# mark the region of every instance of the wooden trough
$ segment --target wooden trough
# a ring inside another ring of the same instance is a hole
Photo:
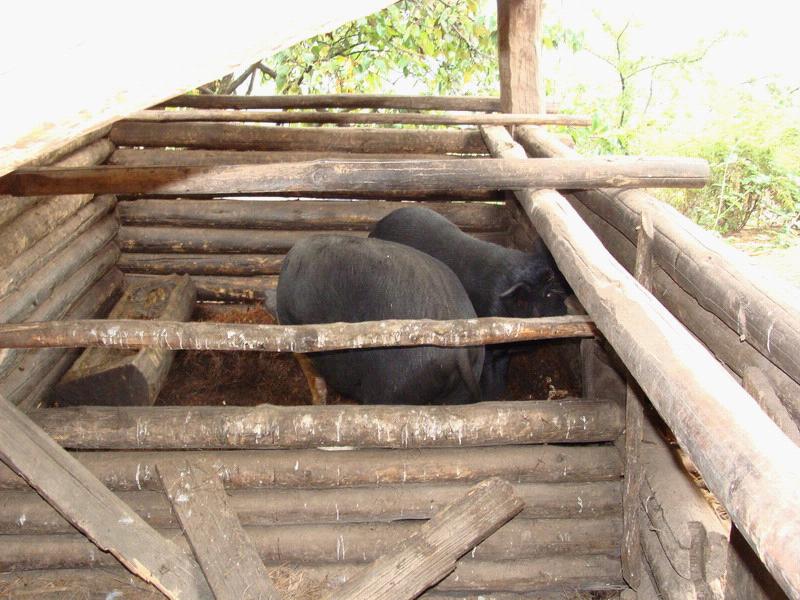
[[[0,467],[0,597],[251,598],[492,598],[496,600],[599,598],[657,600],[800,598],[800,511],[793,496],[800,485],[800,312],[789,297],[749,271],[740,257],[637,187],[704,185],[709,174],[705,162],[686,159],[583,159],[543,126],[586,123],[583,117],[546,111],[540,67],[541,9],[539,0],[498,0],[500,98],[341,95],[254,97],[181,95],[189,84],[151,90],[91,123],[111,127],[65,135],[69,122],[19,146],[36,150],[26,163],[10,151],[0,186]],[[522,250],[542,239],[588,314],[549,318],[347,323],[290,327],[267,321],[224,322],[228,314],[249,315],[247,305],[274,314],[277,279],[284,256],[297,241],[325,231],[365,237],[373,224],[398,207],[412,203],[435,210],[475,237]],[[164,405],[159,399],[181,358],[197,352],[213,357],[388,346],[465,345],[535,342],[540,353],[578,364],[577,387],[565,397],[555,386],[534,398],[533,378],[553,375],[543,360],[522,369],[520,397],[465,406],[236,405],[236,391],[223,389],[220,406]],[[271,126],[264,123],[371,124],[367,127]],[[219,319],[193,321],[192,308]],[[361,108],[410,112],[339,112]]]

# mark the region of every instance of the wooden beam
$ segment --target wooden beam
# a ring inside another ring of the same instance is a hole
[[[545,94],[544,83],[541,67],[541,49],[543,29],[542,8],[542,0],[497,0],[497,13],[501,100],[502,111],[508,113],[535,113],[543,110]]]
[[[579,115],[532,113],[524,114],[499,114],[421,113],[417,112],[389,113],[363,113],[318,111],[306,112],[294,112],[272,111],[265,112],[220,110],[214,109],[189,109],[177,111],[155,110],[140,111],[128,117],[127,122],[252,122],[337,124],[341,125],[362,124],[393,125],[403,124],[414,125],[537,125],[586,126],[591,125],[591,117]]]
[[[631,242],[636,243],[636,230],[644,210],[651,210],[654,226],[654,256],[659,266],[704,309],[712,313],[729,327],[744,343],[754,348],[796,382],[800,384],[800,354],[796,350],[800,345],[800,313],[793,290],[783,288],[751,267],[744,256],[667,205],[641,190],[620,191],[605,189],[576,193],[579,200],[613,226]],[[520,127],[517,133],[521,142],[531,155],[561,157],[580,156],[540,128]],[[796,423],[800,423],[800,398],[787,405]]]
[[[299,128],[221,123],[151,123],[122,121],[114,125],[109,138],[118,146],[177,147],[224,150],[255,150],[352,152],[357,153],[379,153],[486,154],[486,149],[477,131],[423,130],[386,128]]]
[[[300,163],[258,165],[227,165],[204,167],[132,167],[108,166],[77,168],[46,168],[20,169],[0,180],[0,192],[15,195],[102,193],[129,194],[255,194],[271,192],[296,193],[319,191],[343,193],[366,191],[373,193],[401,189],[416,192],[445,192],[456,187],[486,190],[552,187],[574,189],[604,187],[701,187],[707,183],[709,174],[708,162],[697,159],[652,159],[623,157],[611,159],[515,159],[503,160],[483,159],[428,161],[402,161],[370,162],[325,160]]]
[[[234,28],[220,29],[219,19],[210,14],[198,15],[191,29],[181,29],[185,16],[178,6],[161,6],[157,21],[145,12],[129,15],[126,24],[133,29],[150,33],[147,46],[119,48],[113,54],[107,51],[117,37],[118,22],[109,15],[101,15],[90,24],[80,22],[69,28],[51,27],[36,43],[21,36],[15,39],[18,49],[0,75],[0,89],[27,91],[6,99],[6,109],[15,117],[0,137],[0,176],[31,160],[56,151],[62,146],[135,111],[141,110],[262,59],[309,37],[332,30],[343,24],[389,5],[391,0],[357,0],[340,6],[318,1],[267,7],[254,11],[248,2],[235,0],[227,6],[233,11],[249,15]],[[40,77],[41,65],[55,55],[75,68],[63,72],[55,70],[46,78]],[[21,22],[33,22],[40,17],[40,6],[24,6],[17,16]],[[52,24],[69,21],[71,13],[59,10],[51,13]],[[53,89],[60,90],[58,102],[47,101]],[[184,52],[196,58],[189,63],[181,58]]]
[[[100,549],[110,552],[129,570],[155,585],[170,598],[177,599],[186,598],[213,599],[203,575],[195,563],[173,544],[162,537],[111,492],[93,475],[15,407],[0,396],[0,457],[78,529],[88,536]]]
[[[461,347],[505,342],[594,336],[595,332],[592,322],[583,315],[524,319],[497,317],[447,321],[427,320],[389,320],[372,322],[290,326],[253,324],[118,320],[98,320],[5,324],[0,325],[0,348],[71,347],[110,347],[131,349],[149,347],[170,349],[271,351],[300,353],[360,348],[432,345],[444,347]]]
[[[791,494],[800,486],[800,449],[789,440],[706,349],[677,320],[627,273],[613,258],[561,195],[549,190],[527,191],[517,195],[574,291],[696,465],[708,485],[789,596],[800,599],[800,566],[794,558],[800,554],[800,511]],[[500,157],[521,151],[503,128],[493,128],[486,136],[497,139],[499,144],[513,144],[513,150],[497,152]]]
[[[133,201],[121,202],[118,207],[121,222],[125,225],[147,225],[193,227],[214,227],[260,229],[284,229],[362,230],[368,231],[381,219],[400,207],[396,202],[382,201],[268,201],[206,200],[168,200],[140,199]],[[420,205],[440,213],[464,231],[505,231],[508,226],[507,212],[502,205],[475,203],[424,202]]]
[[[497,447],[488,453],[485,448],[449,448],[418,450],[386,449],[370,449],[334,452],[312,449],[271,450],[267,458],[263,450],[213,451],[97,451],[79,452],[72,454],[109,488],[116,491],[163,490],[156,474],[156,465],[166,460],[190,460],[194,464],[212,469],[223,476],[226,489],[236,489],[262,487],[268,481],[271,489],[303,488],[310,489],[417,483],[474,482],[495,476],[522,483],[581,483],[599,481],[618,481],[622,475],[622,465],[618,452],[612,447],[601,445],[526,445]],[[25,490],[29,486],[12,471],[0,466],[0,490]]]
[[[415,534],[400,544],[397,550],[380,558],[368,567],[323,597],[327,599],[358,600],[388,599],[411,600],[453,571],[459,558],[522,510],[523,504],[509,483],[500,479],[492,478],[475,486],[460,500],[443,508]]]
[[[174,352],[166,349],[144,348],[137,351],[113,350],[93,348],[85,350],[54,389],[52,394],[60,406],[79,405],[153,405],[165,381],[174,357]],[[196,292],[189,276],[178,277],[173,275],[165,281],[150,281],[128,286],[122,297],[107,317],[112,319],[119,318],[139,319],[158,318],[185,321],[191,317],[195,302]]]
[[[387,109],[496,112],[500,110],[500,99],[495,97],[465,96],[433,96],[374,94],[315,94],[309,95],[242,96],[230,95],[182,95],[163,102],[159,107],[182,107],[208,109]]]
[[[41,410],[30,417],[62,446],[73,449],[235,449],[327,447],[396,448],[458,447],[522,444],[597,442],[613,440],[623,429],[623,411],[615,402],[566,399],[549,401],[486,402],[471,405],[410,407],[337,405],[316,408],[263,405],[254,408],[236,407],[85,407]]]
[[[255,548],[236,515],[230,508],[227,496],[218,475],[206,473],[184,461],[180,463],[159,463],[158,472],[166,492],[183,530],[217,600],[279,600],[280,596],[271,583],[268,573]]]
[[[231,303],[248,303],[261,302],[269,312],[275,313],[276,289],[278,280],[277,276],[228,276],[206,275],[192,275],[191,280],[196,290],[198,301],[222,302]],[[129,283],[165,280],[170,275],[150,275],[126,274],[125,278]]]
[[[756,401],[763,410],[796,445],[800,446],[800,429],[792,419],[788,411],[774,391],[771,383],[764,373],[755,366],[751,366],[745,369],[742,379],[744,388]]]
[[[284,258],[282,254],[269,255],[257,254],[164,254],[122,253],[117,265],[123,272],[141,274],[184,274],[206,276],[244,276],[275,275],[279,273]]]
[[[444,506],[466,493],[469,483],[439,483],[430,484],[399,484],[325,490],[260,488],[226,491],[231,508],[245,527],[268,527],[275,528],[305,524],[339,526],[350,523],[393,523],[398,521],[428,519]],[[582,520],[591,521],[612,518],[619,524],[621,491],[621,481],[601,481],[581,483],[514,483],[514,491],[526,504],[518,518],[560,522],[567,527],[579,528]],[[0,495],[0,535],[62,534],[75,532],[74,528],[33,491],[2,491]],[[117,492],[119,498],[157,529],[175,529],[180,527],[169,502],[161,491]],[[284,527],[282,537],[292,537],[293,528]],[[534,523],[527,521],[525,527],[535,527]]]

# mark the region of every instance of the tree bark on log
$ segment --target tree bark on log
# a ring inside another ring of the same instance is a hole
[[[660,267],[704,308],[720,319],[735,333],[800,384],[800,355],[795,351],[800,345],[800,315],[791,292],[780,288],[749,266],[740,254],[698,227],[676,211],[643,191],[633,190],[622,192],[607,189],[576,193],[579,200],[613,226],[632,242],[636,243],[636,231],[643,209],[652,211],[654,226],[654,256]],[[541,129],[521,127],[519,133],[521,142],[533,155],[562,157],[577,156],[575,152],[561,144]],[[788,407],[796,422],[800,422],[800,403]]]
[[[71,217],[63,222],[53,231],[4,266],[0,268],[0,298],[16,289],[26,281],[36,272],[43,268],[58,255],[72,244],[79,235],[91,227],[106,215],[115,207],[116,199],[112,196],[100,196],[79,210]]]
[[[356,108],[367,109],[441,110],[464,111],[495,112],[500,110],[500,99],[495,97],[463,96],[441,96],[346,94],[315,94],[309,95],[242,96],[234,95],[184,95],[173,98],[159,105],[158,108],[168,107],[180,107],[212,109],[350,109]]]
[[[189,109],[178,111],[152,110],[140,111],[129,116],[124,122],[157,122],[162,123],[191,122],[309,123],[346,125],[357,124],[395,125],[401,124],[414,125],[499,125],[505,126],[529,125],[589,126],[592,118],[582,115],[530,113],[496,114],[423,113],[417,112],[389,113],[364,113],[313,111],[308,112],[260,111],[232,111],[224,109]]]
[[[212,599],[202,573],[195,563],[176,546],[163,538],[111,492],[81,464],[59,446],[15,407],[0,396],[0,458],[17,472],[53,506],[101,549],[110,552],[129,570],[155,585],[171,599],[188,598]]]
[[[349,161],[323,160],[300,163],[174,167],[101,166],[77,168],[42,168],[20,169],[0,180],[0,192],[16,195],[102,193],[125,194],[253,194],[272,193],[299,194],[323,191],[328,193],[379,192],[399,190],[424,193],[445,192],[458,188],[485,190],[539,188],[579,189],[605,187],[701,187],[708,182],[709,172],[708,162],[696,159],[641,158],[616,157],[595,159],[484,159],[425,161]]]
[[[0,394],[25,412],[37,406],[50,392],[52,387],[80,354],[77,349],[54,349],[26,350],[0,380]],[[65,316],[79,319],[104,317],[112,306],[122,285],[123,276],[119,270],[112,268],[91,287],[82,296],[67,312]]]
[[[581,301],[694,462],[711,490],[730,513],[734,521],[790,597],[800,598],[800,566],[794,558],[800,554],[800,509],[793,500],[793,490],[800,487],[800,449],[792,443],[702,345],[616,262],[562,196],[551,190],[527,191],[518,194],[523,207],[548,246],[561,270]],[[510,143],[510,136],[501,128],[496,128],[493,135]]]
[[[427,519],[443,506],[453,501],[468,490],[469,484],[459,483],[417,484],[402,483],[359,488],[311,489],[256,489],[228,490],[230,505],[244,526],[269,528],[286,525],[323,524],[334,526],[350,523],[386,523]],[[514,483],[515,493],[526,503],[518,518],[556,520],[619,519],[622,493],[620,481],[601,481],[585,483]],[[32,491],[5,491],[0,493],[0,535],[58,534],[75,532],[74,527]],[[118,492],[118,496],[153,527],[159,529],[175,529],[181,527],[162,492],[136,491],[132,492]]]
[[[387,201],[247,201],[225,200],[171,200],[140,199],[133,201],[122,202],[117,206],[122,224],[139,226],[148,225],[194,227],[212,227],[291,230],[298,229],[369,230],[382,218],[405,205]],[[464,231],[505,231],[508,226],[507,212],[502,206],[480,203],[421,202],[417,204],[442,214]]]
[[[623,411],[614,401],[564,399],[548,401],[486,402],[471,405],[414,407],[337,405],[310,408],[263,405],[256,407],[166,407],[136,408],[84,407],[35,411],[30,417],[60,444],[71,449],[233,449],[333,447],[384,448],[432,448],[554,443],[602,442],[614,440],[623,429]]]
[[[425,319],[417,320],[390,320],[355,323],[340,323],[290,326],[253,324],[120,320],[97,320],[7,324],[0,325],[0,348],[69,347],[113,347],[130,349],[153,347],[169,349],[270,351],[302,353],[359,348],[413,346],[461,347],[508,342],[595,336],[595,327],[586,316],[564,316],[524,319],[497,317],[443,321]]]
[[[497,478],[491,478],[470,489],[464,497],[442,509],[417,532],[401,543],[394,552],[383,556],[323,596],[327,600],[357,600],[388,599],[412,600],[429,587],[436,584],[455,569],[458,559],[477,544],[496,531],[522,509],[523,504],[515,494],[509,483]]]
[[[375,128],[366,129],[350,128],[341,129],[272,127],[223,123],[147,123],[122,121],[114,125],[109,136],[110,140],[118,146],[177,147],[217,150],[237,150],[322,151],[370,153],[486,154],[486,149],[479,133],[474,131],[452,131]]]
[[[272,526],[245,526],[244,531],[253,545],[254,550],[262,561],[276,563],[337,563],[341,562],[368,563],[394,550],[400,541],[418,533],[424,526],[424,520],[391,523],[315,524]],[[516,518],[476,547],[464,560],[508,560],[569,555],[616,554],[619,550],[622,528],[620,518],[590,519],[526,519]],[[94,545],[74,531],[63,534],[16,534],[0,536],[0,571],[104,567],[114,566],[118,563],[112,556],[99,553]],[[193,552],[181,537],[181,530],[189,529],[181,520],[176,528],[158,529],[158,533],[188,552]],[[470,488],[465,486],[458,496],[451,494],[452,498],[447,504],[458,501]],[[199,512],[190,506],[193,515]]]
[[[186,459],[222,474],[227,489],[237,489],[267,486],[271,488],[330,488],[407,483],[475,482],[494,476],[521,483],[613,481],[621,477],[622,467],[619,455],[613,447],[598,445],[564,446],[537,445],[497,447],[490,452],[480,448],[408,450],[366,450],[333,452],[324,450],[273,450],[266,456],[262,450],[146,452],[140,451],[84,452],[74,453],[75,457],[111,489],[123,491],[144,490],[161,491],[161,485],[156,475],[156,466],[159,461],[174,459]],[[27,484],[10,470],[0,468],[0,489],[27,489]]]
[[[60,406],[89,405],[146,406],[154,403],[165,381],[174,357],[174,351],[157,348],[144,348],[137,351],[91,348],[83,353],[59,382],[53,393],[54,398]],[[129,286],[109,315],[110,319],[124,318],[135,319],[162,318],[184,321],[190,318],[193,310],[196,296],[194,285],[188,276],[171,276],[164,282],[146,282]]]
[[[122,253],[117,265],[125,273],[165,275],[173,274],[184,274],[204,276],[240,276],[278,275],[285,255],[281,254],[266,255],[256,254],[237,254],[233,256],[226,254],[162,254]]]

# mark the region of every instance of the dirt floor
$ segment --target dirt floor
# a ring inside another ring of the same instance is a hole
[[[177,354],[167,381],[158,398],[156,405],[229,405],[250,406],[266,403],[286,406],[311,404],[311,397],[306,380],[294,356],[288,353],[197,351],[184,351]],[[572,341],[554,341],[522,346],[512,356],[506,400],[548,399],[579,395],[581,391],[579,371],[579,352],[577,343]],[[259,306],[222,308],[199,304],[194,316],[194,320],[205,321],[272,324],[276,321],[271,314]],[[328,404],[353,403],[329,389]]]

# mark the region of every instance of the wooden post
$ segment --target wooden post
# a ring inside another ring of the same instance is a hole
[[[367,568],[325,596],[326,600],[362,600],[384,599],[411,600],[453,571],[459,558],[522,510],[524,504],[514,493],[509,482],[494,478],[479,484],[471,489],[464,498],[442,509],[413,536],[401,544],[398,551],[380,558]]]
[[[135,351],[91,348],[85,351],[61,380],[54,390],[54,395],[60,405],[150,405],[154,403],[172,365],[174,352],[167,349],[155,348],[146,348]],[[189,276],[172,276],[163,281],[157,280],[129,286],[108,317],[142,319],[158,317],[183,321],[190,318],[195,302],[195,289]]]
[[[541,0],[497,0],[497,12],[501,97],[502,111],[507,113],[538,112],[544,110],[544,82],[541,69],[541,47],[543,27]]]
[[[791,442],[698,340],[692,337],[677,320],[629,275],[612,257],[562,196],[552,190],[518,192],[521,204],[547,244],[563,274],[583,304],[697,466],[707,484],[789,596],[800,599],[800,566],[795,559],[800,553],[800,509],[792,496],[800,484],[800,449]],[[502,144],[510,144],[517,148],[504,128],[493,128],[491,134]]]
[[[624,577],[632,588],[638,589],[641,581],[641,567],[642,563],[640,527],[641,504],[639,498],[643,475],[643,468],[641,462],[641,451],[643,431],[643,400],[641,391],[633,378],[629,376],[626,395],[625,460],[625,483],[623,499],[623,541],[621,559]],[[634,273],[637,281],[648,291],[652,290],[654,264],[652,254],[653,226],[649,211],[642,214]]]
[[[217,473],[209,474],[185,461],[178,463],[159,463],[158,472],[168,497],[210,586],[217,600],[280,600],[280,596],[274,588],[264,565],[236,515],[231,509],[221,481]]]
[[[15,407],[0,396],[0,457],[33,487],[55,508],[78,529],[84,533],[101,549],[110,552],[129,570],[155,585],[171,599],[181,600],[193,598],[209,600],[213,598],[201,571],[195,563],[172,543],[163,538],[108,489],[93,475]]]

